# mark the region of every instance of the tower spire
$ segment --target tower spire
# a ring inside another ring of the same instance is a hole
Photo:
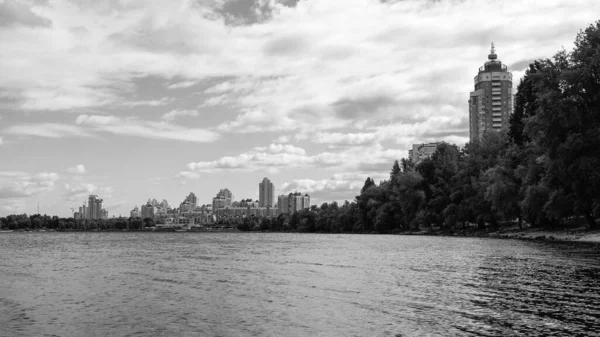
[[[493,42],[491,44],[491,48],[489,56],[488,54],[488,59],[491,60],[496,60],[497,58],[497,56],[495,52],[495,47]]]

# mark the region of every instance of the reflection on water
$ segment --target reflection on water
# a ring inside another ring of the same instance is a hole
[[[484,239],[399,236],[272,234],[247,233],[2,233],[0,239],[0,336],[7,336],[330,336],[420,336],[424,335],[507,336],[553,335],[594,336],[600,329],[600,250],[594,246]]]

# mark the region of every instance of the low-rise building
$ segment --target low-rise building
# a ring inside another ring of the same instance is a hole
[[[449,144],[443,141],[439,142],[435,142],[418,144],[412,144],[412,149],[407,152],[409,157],[415,165],[419,163],[423,160],[427,158],[431,158],[436,151],[438,146],[442,144]],[[455,145],[450,145],[458,149],[459,148]]]

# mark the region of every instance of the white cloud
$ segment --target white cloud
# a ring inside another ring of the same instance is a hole
[[[198,83],[195,81],[181,81],[183,82],[178,82],[170,85],[169,84],[168,89],[178,89],[187,88],[193,86]]]
[[[218,139],[219,135],[215,132],[203,129],[182,127],[165,122],[157,122],[141,120],[134,118],[123,118],[112,116],[79,115],[76,120],[76,124],[89,127],[96,131],[128,136],[135,136],[154,139],[163,139],[196,142],[212,142]]]
[[[275,173],[285,168],[319,168],[349,171],[376,171],[380,169],[386,171],[390,168],[394,161],[406,156],[406,151],[400,150],[384,149],[381,145],[377,144],[366,147],[356,147],[348,148],[335,152],[323,152],[312,155],[307,155],[304,149],[287,144],[272,144],[268,147],[258,147],[236,156],[227,156],[216,160],[188,163],[187,171],[181,172],[179,176],[193,175],[190,173],[226,171],[244,171],[248,172],[263,171],[270,173]]]
[[[578,30],[597,19],[594,15],[600,8],[596,0],[582,0],[571,2],[525,0],[516,5],[485,1],[373,1],[322,0],[300,1],[293,9],[271,1],[258,7],[266,12],[255,17],[261,24],[230,26],[225,24],[231,17],[225,1],[183,2],[177,6],[168,6],[163,2],[111,2],[102,5],[80,6],[58,0],[43,8],[44,18],[53,22],[53,26],[34,31],[15,26],[0,32],[0,49],[6,51],[0,58],[0,87],[19,93],[22,108],[60,110],[91,106],[158,106],[173,103],[175,98],[131,101],[124,99],[122,87],[134,88],[130,81],[141,76],[186,79],[179,82],[161,84],[171,89],[190,87],[207,79],[220,78],[224,80],[204,90],[204,94],[213,94],[201,106],[213,106],[225,103],[235,107],[236,119],[222,123],[219,130],[231,132],[258,132],[268,130],[322,131],[354,125],[365,120],[382,125],[399,117],[440,115],[456,118],[465,114],[466,97],[471,89],[473,72],[485,61],[489,42],[496,41],[500,56],[508,64],[522,63],[540,57],[548,57],[563,46],[569,49]],[[110,6],[115,6],[122,15],[106,15]],[[70,27],[78,27],[86,34],[74,34]],[[352,22],[352,34],[348,34],[348,22]],[[562,20],[547,20],[558,16]]]
[[[122,105],[130,107],[143,106],[162,106],[167,105],[173,102],[175,99],[171,97],[164,97],[158,100],[151,100],[129,101],[125,101],[121,103]]]
[[[90,137],[93,135],[86,130],[76,125],[72,125],[53,123],[41,123],[39,124],[17,124],[9,127],[3,130],[5,134],[21,136],[34,136],[52,138],[75,137]]]
[[[0,199],[13,198],[20,198],[34,195],[53,190],[55,183],[59,178],[59,174],[48,172],[44,172],[33,174],[22,172],[0,172]]]
[[[228,102],[229,99],[227,95],[223,94],[224,95],[214,96],[209,98],[204,101],[199,107],[206,107],[222,105]]]
[[[101,198],[111,198],[113,191],[113,187],[101,187],[96,184],[91,183],[79,182],[69,184],[65,184],[64,187],[66,191],[65,196],[68,201],[72,201],[79,200],[84,201],[89,195],[93,194],[97,194]]]
[[[68,168],[67,171],[68,172],[74,174],[83,174],[86,172],[85,167],[84,165],[80,164],[73,167]]]
[[[4,138],[0,137],[0,145],[4,144],[3,143],[3,139]]]
[[[162,117],[160,118],[165,121],[172,121],[178,117],[185,116],[198,116],[198,111],[192,110],[172,110],[160,116]]]
[[[283,194],[294,192],[308,193],[311,197],[311,202],[314,204],[318,202],[327,202],[336,201],[341,202],[345,200],[352,201],[355,196],[359,194],[361,189],[364,185],[366,179],[370,177],[377,182],[388,178],[386,172],[351,172],[353,173],[335,174],[328,179],[321,179],[317,180],[309,179],[296,179],[282,184],[278,190]]]

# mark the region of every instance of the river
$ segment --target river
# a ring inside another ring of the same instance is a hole
[[[525,336],[540,335],[597,336],[600,331],[600,248],[588,245],[471,238],[405,236],[248,233],[47,233],[0,233],[0,336],[393,336]]]

